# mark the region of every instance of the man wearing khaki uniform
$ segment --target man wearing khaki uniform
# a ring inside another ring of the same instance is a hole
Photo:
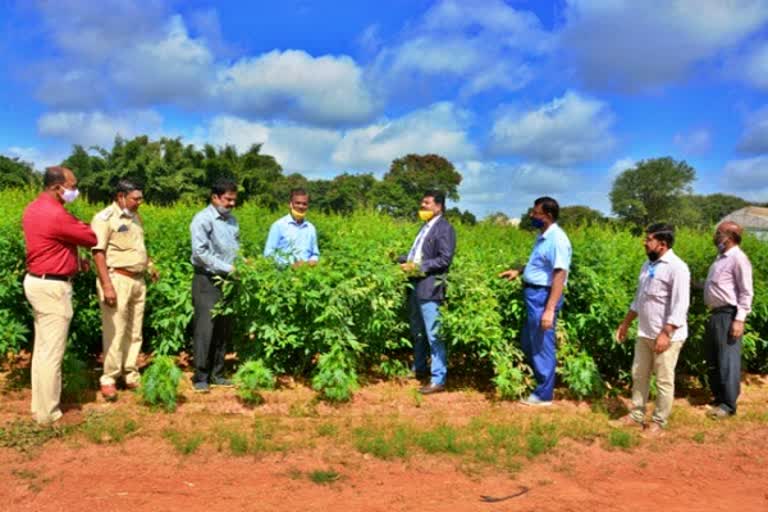
[[[137,212],[143,198],[142,190],[131,181],[122,180],[117,184],[115,200],[111,205],[94,216],[91,225],[99,241],[93,249],[95,264],[98,276],[97,287],[102,315],[104,365],[100,383],[102,395],[108,400],[117,399],[116,380],[122,376],[127,389],[135,389],[139,384],[140,377],[137,366],[137,360],[142,344],[142,330],[146,291],[144,276],[149,264],[144,241],[144,232],[142,222]]]

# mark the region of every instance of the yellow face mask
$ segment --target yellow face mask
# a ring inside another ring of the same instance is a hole
[[[433,211],[429,210],[419,210],[418,215],[419,213],[419,217],[422,221],[427,222],[433,218],[435,214]]]
[[[300,212],[296,210],[293,208],[291,208],[291,213],[292,217],[297,221],[303,221],[306,215],[306,212]]]

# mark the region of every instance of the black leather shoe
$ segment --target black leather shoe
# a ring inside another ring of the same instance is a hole
[[[429,384],[431,385],[424,386],[418,389],[418,392],[423,395],[438,393],[445,391],[445,386],[440,384]]]

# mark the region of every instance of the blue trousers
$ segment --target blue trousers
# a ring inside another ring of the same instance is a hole
[[[533,392],[539,399],[548,401],[553,399],[555,381],[556,359],[556,348],[555,331],[557,315],[562,305],[563,300],[561,296],[556,308],[555,315],[555,321],[552,328],[543,332],[540,327],[541,320],[550,292],[550,288],[540,288],[524,287],[523,293],[527,314],[527,318],[522,331],[522,348],[528,363],[533,370],[537,386]]]
[[[427,375],[427,347],[431,357],[431,365],[430,372],[432,384],[445,385],[447,370],[447,354],[445,346],[439,335],[440,320],[439,301],[427,301],[418,299],[415,291],[410,291],[409,296],[409,313],[410,327],[414,348],[414,371],[418,374]]]

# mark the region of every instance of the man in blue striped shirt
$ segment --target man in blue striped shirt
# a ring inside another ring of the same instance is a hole
[[[264,256],[273,258],[281,265],[291,265],[295,267],[305,264],[314,265],[318,263],[319,253],[316,230],[313,224],[306,219],[306,213],[309,207],[309,195],[303,188],[292,189],[289,203],[290,213],[274,222],[270,229],[264,251]]]
[[[231,386],[231,382],[222,376],[226,347],[232,335],[232,318],[221,314],[213,317],[212,311],[222,297],[221,278],[232,274],[235,270],[234,262],[239,250],[239,226],[232,213],[237,197],[237,185],[232,179],[219,179],[214,184],[211,191],[211,201],[209,206],[196,214],[190,226],[192,249],[191,261],[195,272],[192,288],[194,311],[194,327],[193,344],[195,373],[193,377],[196,392],[207,392],[210,385]]]

